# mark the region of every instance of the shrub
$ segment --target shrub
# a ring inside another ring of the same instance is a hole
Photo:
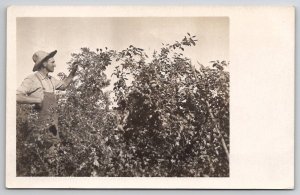
[[[196,69],[190,60],[181,53],[185,48],[196,44],[195,36],[188,34],[182,41],[164,45],[159,51],[155,51],[150,57],[141,49],[131,45],[122,51],[109,50],[108,48],[93,51],[88,48],[82,48],[80,53],[73,54],[68,66],[71,70],[73,62],[77,61],[79,66],[78,75],[72,85],[64,92],[59,93],[59,117],[61,137],[62,141],[55,150],[55,158],[52,164],[42,158],[50,151],[44,147],[39,147],[42,157],[36,149],[31,152],[23,151],[25,145],[38,143],[36,139],[28,140],[31,134],[29,124],[33,122],[34,115],[30,114],[30,108],[25,109],[27,114],[18,110],[17,125],[17,171],[19,175],[72,176],[113,176],[182,177],[229,177],[229,74],[226,70],[228,65],[226,61],[211,61],[211,65],[206,67],[199,64],[200,68]],[[109,92],[102,92],[110,83],[104,71],[113,63],[115,66],[114,74],[117,78],[113,91],[117,104],[114,109],[110,109],[112,103]],[[34,162],[30,167],[22,166],[30,161]],[[41,163],[36,162],[36,158],[41,158]],[[60,73],[59,77],[64,78],[64,74]]]

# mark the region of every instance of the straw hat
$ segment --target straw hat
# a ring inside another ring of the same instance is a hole
[[[43,61],[48,60],[48,59],[53,57],[57,52],[57,50],[55,50],[50,53],[48,53],[44,51],[38,51],[34,53],[32,58],[34,62],[35,63],[33,68],[33,72],[38,70],[40,67]]]

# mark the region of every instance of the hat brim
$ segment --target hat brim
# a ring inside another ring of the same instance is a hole
[[[47,59],[54,57],[57,52],[57,50],[55,50],[51,52],[40,61],[34,65],[33,70],[33,72],[37,71],[40,67],[42,63],[46,60],[49,60]]]

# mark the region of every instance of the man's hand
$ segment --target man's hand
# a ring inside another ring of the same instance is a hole
[[[68,76],[63,80],[63,85],[58,89],[63,90],[64,90],[69,86],[72,81],[72,80],[75,76],[76,72],[77,72],[79,63],[80,62],[76,61],[72,63],[72,69]]]
[[[79,64],[76,60],[75,62],[73,62],[72,66],[73,64],[72,72],[71,70],[70,75],[74,76],[78,69],[78,64]]]
[[[41,98],[40,97],[38,101],[35,105],[36,110],[37,109],[41,109],[42,107],[42,103],[43,99]]]

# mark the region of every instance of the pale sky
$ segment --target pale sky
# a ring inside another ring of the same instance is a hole
[[[195,63],[198,61],[206,66],[210,60],[229,60],[229,18],[225,17],[198,17],[192,18],[188,17],[158,18],[153,17],[149,18],[143,17],[133,18],[55,18],[43,17],[45,18],[17,18],[17,85],[20,85],[23,80],[27,75],[31,74],[34,63],[32,59],[33,53],[39,50],[50,52],[54,50],[58,51],[55,57],[56,65],[55,72],[51,75],[56,77],[57,73],[62,72],[68,74],[66,61],[67,63],[71,58],[71,53],[78,52],[83,47],[88,47],[93,50],[106,47],[110,49],[121,50],[126,48],[131,45],[142,48],[151,55],[154,50],[158,50],[162,45],[162,43],[173,43],[176,41],[181,41],[188,32],[192,35],[196,35],[198,41],[196,46],[187,48],[183,53]],[[108,78],[113,71],[112,69],[107,70]]]

